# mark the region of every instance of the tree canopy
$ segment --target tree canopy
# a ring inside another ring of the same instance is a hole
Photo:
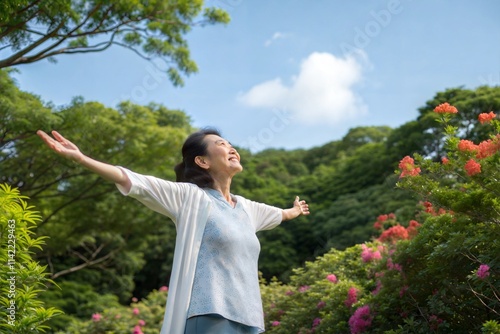
[[[191,59],[185,35],[195,25],[199,25],[230,22],[228,14],[221,9],[205,7],[203,0],[157,0],[151,1],[139,0],[135,1],[125,0],[84,0],[80,1],[62,0],[3,0],[0,5],[0,51],[3,51],[0,61],[0,68],[8,67],[31,63],[44,59],[55,61],[61,54],[72,54],[104,51],[113,45],[129,49],[148,60],[158,58],[167,62],[166,70],[171,81],[176,85],[181,85],[183,81],[181,73],[188,75],[197,71],[196,63]]]

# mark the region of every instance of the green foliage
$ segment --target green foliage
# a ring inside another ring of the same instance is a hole
[[[52,60],[61,54],[71,54],[103,51],[114,45],[130,49],[146,59],[164,59],[165,71],[174,85],[183,85],[182,73],[188,75],[197,71],[197,66],[190,58],[187,42],[183,37],[196,24],[229,23],[229,14],[216,7],[205,8],[203,0],[149,1],[118,1],[114,0],[98,1],[85,0],[81,1],[57,0],[50,1],[4,0],[0,6],[0,47],[11,51],[11,54],[0,60],[0,68],[35,62],[45,58]]]
[[[266,324],[270,333],[445,333],[495,333],[499,331],[500,297],[499,263],[500,205],[498,189],[500,140],[500,121],[496,119],[480,126],[482,131],[488,130],[487,139],[467,149],[456,136],[458,127],[450,124],[454,116],[442,115],[439,122],[444,128],[445,143],[438,146],[447,149],[447,159],[442,163],[415,154],[415,162],[405,158],[400,165],[402,173],[398,186],[418,194],[421,200],[420,211],[406,229],[387,216],[378,218],[379,227],[385,228],[378,241],[387,240],[382,244],[374,242],[348,248],[344,251],[333,250],[303,268],[295,270],[290,282],[286,287],[275,281],[262,290],[265,303]],[[349,287],[358,289],[357,300],[351,309],[342,303]],[[464,166],[471,158],[480,164],[480,170]],[[328,273],[334,273],[339,281],[333,284],[326,278]],[[402,239],[394,243],[382,236],[390,234]],[[349,200],[342,204],[348,206]],[[381,253],[375,257],[376,250]]]
[[[86,102],[79,98],[74,99],[68,106],[55,111],[50,105],[44,106],[37,96],[20,91],[4,71],[0,71],[0,120],[0,162],[2,173],[0,181],[17,186],[40,210],[42,218],[37,233],[50,236],[43,251],[38,251],[34,256],[48,268],[50,277],[62,285],[70,281],[78,286],[89,285],[95,294],[104,295],[109,294],[116,295],[122,303],[129,301],[133,293],[143,297],[153,288],[167,283],[175,240],[175,228],[169,220],[140,205],[130,205],[131,200],[122,196],[113,184],[109,184],[79,166],[48,152],[35,134],[37,129],[56,129],[76,142],[84,152],[97,159],[126,167],[139,172],[156,175],[168,179],[174,179],[173,166],[180,158],[180,148],[184,139],[192,130],[189,117],[180,111],[168,109],[160,105],[139,106],[124,101],[117,111],[95,102]],[[59,305],[68,314],[73,314],[74,308],[69,303]],[[156,262],[144,263],[154,258]],[[62,318],[55,323],[63,323]]]
[[[162,324],[168,289],[164,286],[157,290],[156,289],[149,293],[147,297],[139,301],[135,300],[130,305],[96,309],[97,311],[84,320],[75,320],[59,334],[103,334],[107,333],[126,334],[134,333],[155,334],[159,332]]]
[[[54,307],[45,308],[44,304],[38,297],[47,290],[47,285],[54,283],[47,277],[46,266],[42,266],[32,258],[35,249],[41,250],[47,237],[41,236],[36,237],[34,231],[41,220],[40,216],[26,201],[27,197],[20,195],[20,191],[5,184],[0,184],[0,262],[2,266],[0,273],[0,326],[2,333],[37,333],[44,332],[49,328],[46,322],[62,312]]]
[[[308,201],[312,214],[259,234],[262,250],[258,266],[263,278],[271,283],[262,285],[268,331],[314,333],[350,332],[349,319],[366,310],[371,333],[494,332],[497,325],[493,320],[498,311],[498,225],[499,217],[498,182],[499,152],[478,159],[475,152],[456,150],[460,138],[473,140],[475,144],[496,138],[498,123],[480,124],[473,110],[496,111],[500,89],[482,87],[475,91],[454,89],[438,94],[422,108],[419,118],[396,129],[384,127],[363,127],[352,129],[344,138],[310,150],[267,150],[254,154],[240,147],[244,171],[233,180],[233,192],[254,200],[288,208],[297,194]],[[73,332],[131,332],[140,320],[148,320],[143,332],[157,332],[163,316],[165,294],[147,295],[150,291],[168,283],[175,241],[175,228],[167,219],[122,196],[115,188],[82,168],[48,152],[34,134],[37,129],[56,129],[79,145],[83,152],[97,159],[170,180],[174,179],[173,165],[180,160],[180,148],[184,139],[193,129],[189,117],[183,112],[155,104],[141,106],[124,102],[114,109],[78,98],[59,110],[35,96],[18,90],[6,71],[0,71],[0,181],[16,186],[39,208],[42,218],[36,233],[50,236],[45,247],[32,255],[49,270],[48,274],[62,289],[50,284],[40,300],[67,313],[45,323],[55,331],[70,327]],[[414,239],[383,245],[373,239],[375,217],[390,213],[397,215],[383,223],[387,234],[393,226],[409,226],[412,218],[423,224]],[[416,167],[422,168],[419,175],[399,179],[399,189],[394,189],[399,176],[392,174],[398,160],[415,151]],[[466,112],[437,121],[431,109],[448,98],[460,102]],[[381,247],[382,259],[365,263],[361,257],[366,247],[374,251]],[[464,166],[471,158],[481,163],[481,173],[469,176]],[[358,290],[356,303],[350,308],[343,304],[353,286]],[[483,280],[477,276],[480,264],[488,264],[490,275]],[[127,308],[132,296],[141,298],[148,298]],[[339,280],[336,284],[325,278],[329,274],[336,274]],[[423,201],[424,207],[415,208],[416,197]],[[131,34],[128,42],[137,43],[138,36]],[[446,155],[450,163],[442,164],[438,159]],[[131,312],[136,307],[140,310],[140,319]],[[98,322],[92,315],[101,314]]]

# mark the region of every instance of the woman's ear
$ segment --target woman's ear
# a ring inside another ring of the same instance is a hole
[[[207,170],[209,169],[209,165],[205,157],[201,156],[196,156],[194,160],[197,165],[202,168]]]

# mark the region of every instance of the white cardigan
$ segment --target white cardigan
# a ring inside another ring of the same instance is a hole
[[[177,235],[171,276],[169,284],[169,290],[161,334],[183,334],[185,327],[198,255],[205,226],[210,211],[210,199],[204,191],[194,184],[173,182],[164,180],[151,176],[142,175],[121,167],[119,167],[130,179],[132,186],[128,193],[118,185],[117,186],[122,194],[136,199],[151,209],[172,219],[176,227]],[[271,229],[280,224],[282,220],[282,209],[248,200],[237,195],[237,201],[241,203],[248,214],[256,231]]]

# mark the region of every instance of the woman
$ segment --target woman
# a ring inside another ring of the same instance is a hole
[[[165,314],[160,334],[229,333],[258,333],[264,331],[263,313],[259,287],[257,262],[260,248],[255,232],[273,228],[283,221],[309,214],[308,204],[296,197],[292,208],[282,209],[256,202],[231,194],[230,189],[232,177],[243,170],[238,151],[215,130],[207,129],[190,134],[182,148],[183,161],[175,167],[177,183],[135,173],[125,168],[114,166],[94,160],[80,152],[77,146],[53,130],[53,138],[42,131],[36,132],[51,149],[62,156],[72,160],[96,173],[105,179],[115,183],[122,194],[135,198],[150,208],[172,219],[177,231],[174,259]]]

